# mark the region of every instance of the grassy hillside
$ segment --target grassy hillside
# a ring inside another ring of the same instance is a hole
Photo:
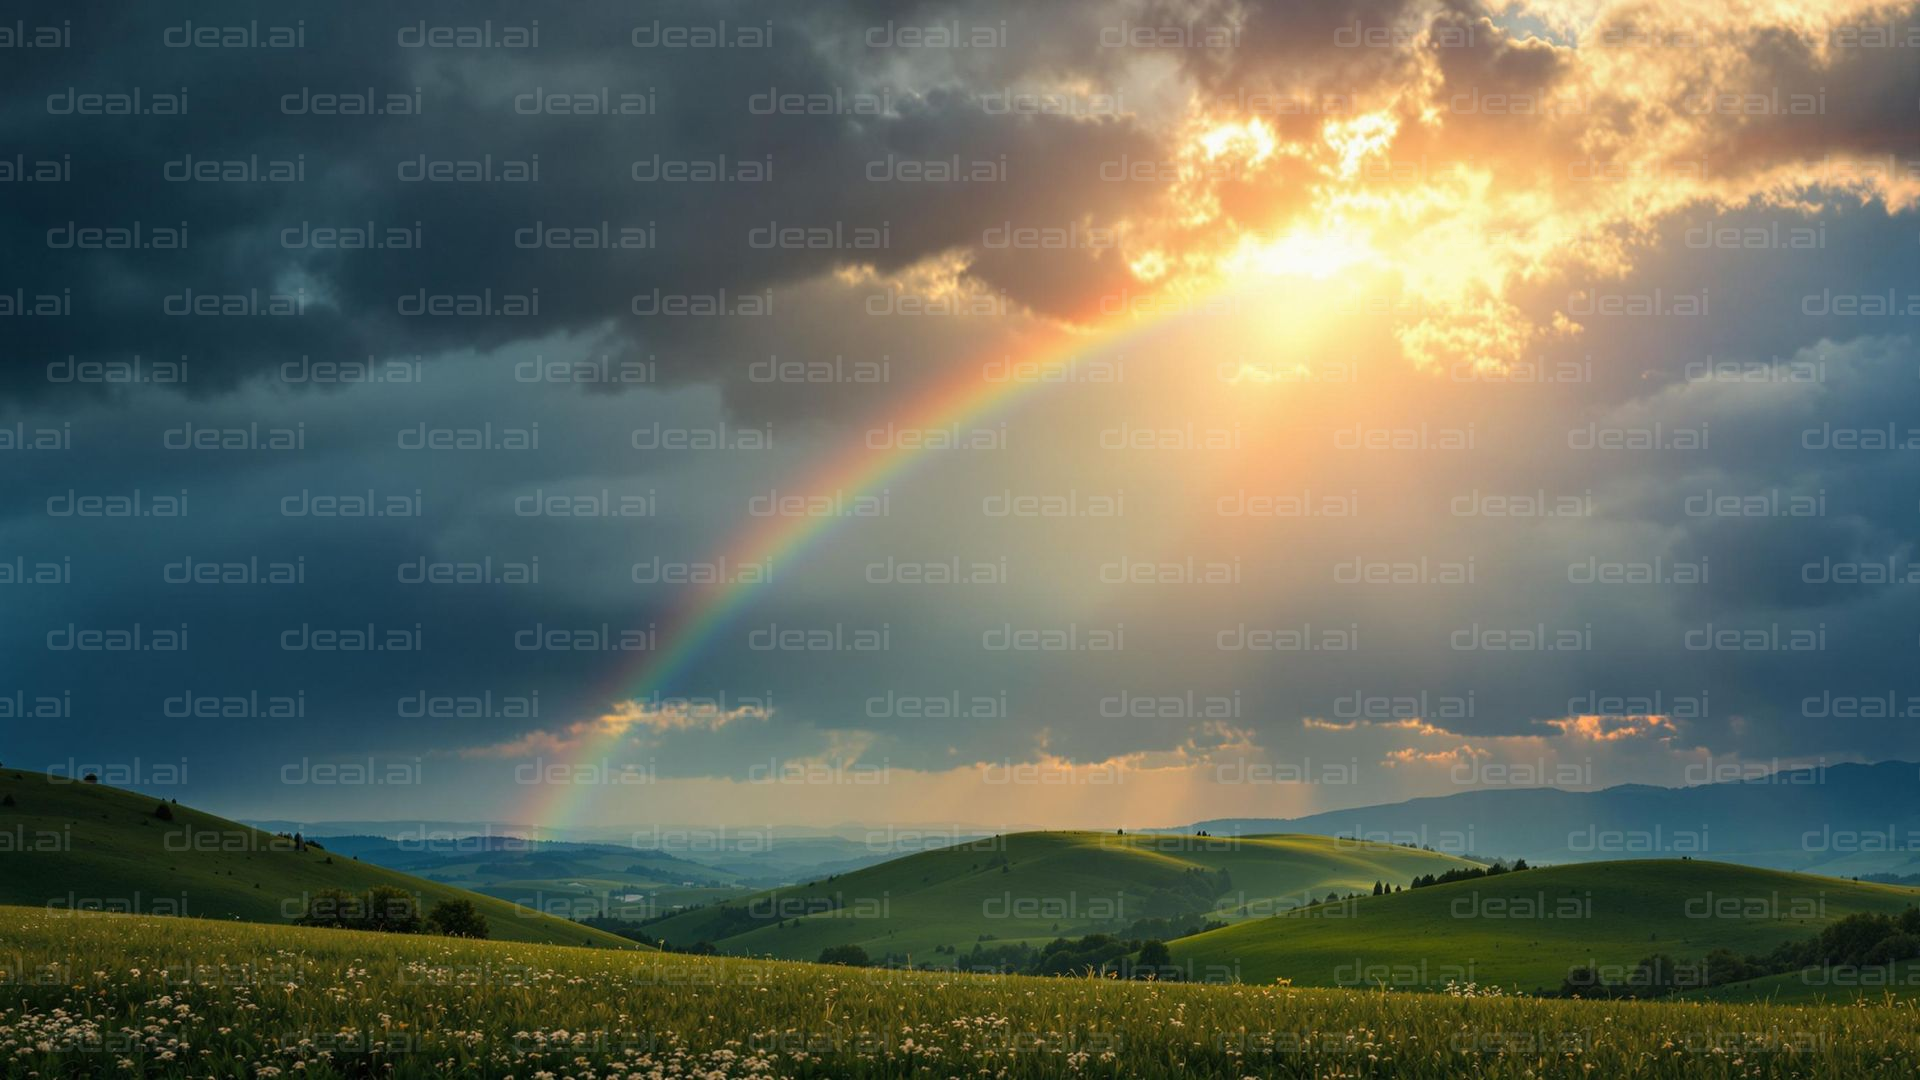
[[[914,962],[951,963],[935,947],[952,946],[963,952],[980,940],[1038,942],[1124,927],[1136,920],[1210,910],[1212,919],[1254,919],[1338,892],[1369,891],[1375,882],[1404,883],[1419,875],[1471,864],[1450,856],[1396,846],[1305,836],[1234,838],[1081,832],[1018,833],[916,854],[811,884],[768,891],[650,923],[647,932],[679,946],[707,940],[729,954],[813,960],[829,945],[858,944],[874,957],[911,955]]]
[[[1678,961],[1695,961],[1716,947],[1763,954],[1782,941],[1809,938],[1828,922],[1859,911],[1894,913],[1920,901],[1920,890],[1693,860],[1569,864],[1432,887],[1243,923],[1173,943],[1175,961],[1200,965],[1237,965],[1242,978],[1255,983],[1287,978],[1299,985],[1437,988],[1452,980],[1532,990],[1557,989],[1573,967],[1584,965],[1629,967],[1651,953],[1667,953]]]
[[[183,806],[169,805],[172,821],[156,818],[157,797],[0,767],[0,847],[7,851],[0,879],[0,903],[263,922],[289,922],[303,911],[305,898],[326,887],[360,893],[375,885],[393,885],[419,895],[424,911],[441,899],[470,898],[486,916],[492,937],[503,940],[631,948],[632,941],[498,900],[311,848],[301,851],[267,833]]]
[[[1690,992],[1683,996],[1691,1000],[1723,1002],[1801,1004],[1846,1003],[1862,999],[1873,1000],[1920,1001],[1920,960],[1885,965],[1851,968],[1811,968]]]
[[[1493,1080],[1704,1077],[1910,1077],[1920,1071],[1920,1046],[1909,1009],[1478,999],[1355,991],[873,971],[814,965],[212,922],[0,908],[0,956],[6,959],[0,1007],[0,1058],[8,1075],[395,1077],[521,1076],[1044,1077],[1485,1077]]]

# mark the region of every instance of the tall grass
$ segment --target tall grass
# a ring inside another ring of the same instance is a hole
[[[785,962],[648,954],[175,919],[0,908],[0,1073],[10,1076],[743,1076],[1125,1076],[1848,1077],[1920,1073],[1915,1011],[1891,1002],[1848,1007],[1586,1002],[1499,997],[867,971]]]

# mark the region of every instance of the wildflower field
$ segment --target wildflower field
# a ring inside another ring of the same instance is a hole
[[[0,1075],[17,1076],[340,1077],[1098,1076],[1860,1077],[1920,1074],[1920,1014],[1891,999],[1840,1006],[1602,1002],[1517,998],[1466,986],[1447,994],[879,971],[808,964],[20,908],[0,908]]]

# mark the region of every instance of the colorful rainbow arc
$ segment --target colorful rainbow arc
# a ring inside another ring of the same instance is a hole
[[[1028,350],[1021,367],[1047,373],[1047,378],[989,380],[976,365],[938,386],[889,419],[899,429],[938,430],[967,425],[1035,396],[1040,389],[1063,385],[1068,375],[1096,353],[1161,328],[1196,306],[1190,303],[1166,312],[1117,320],[1093,332],[1052,331],[1046,341]],[[632,668],[621,671],[609,699],[642,701],[664,692],[752,602],[761,587],[754,582],[721,582],[699,587],[655,639],[665,647],[643,654],[637,676]],[[807,493],[853,497],[876,494],[928,456],[925,449],[873,450],[861,440],[814,472],[801,487]],[[846,518],[822,516],[759,518],[727,545],[723,562],[730,567],[771,563],[783,572]],[[601,785],[578,783],[540,783],[518,817],[543,829],[564,828],[579,821]],[[594,728],[574,745],[570,765],[596,764],[612,752],[628,733],[619,725]]]

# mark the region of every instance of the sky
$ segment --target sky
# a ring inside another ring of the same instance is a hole
[[[234,817],[508,822],[554,830],[658,824],[1132,827],[1232,816],[1280,817],[1490,786],[1678,785],[1753,777],[1787,764],[1920,758],[1920,568],[1912,563],[1920,452],[1920,15],[1912,4],[1255,2],[524,5],[18,5],[2,27],[0,485],[0,761],[165,791]]]

